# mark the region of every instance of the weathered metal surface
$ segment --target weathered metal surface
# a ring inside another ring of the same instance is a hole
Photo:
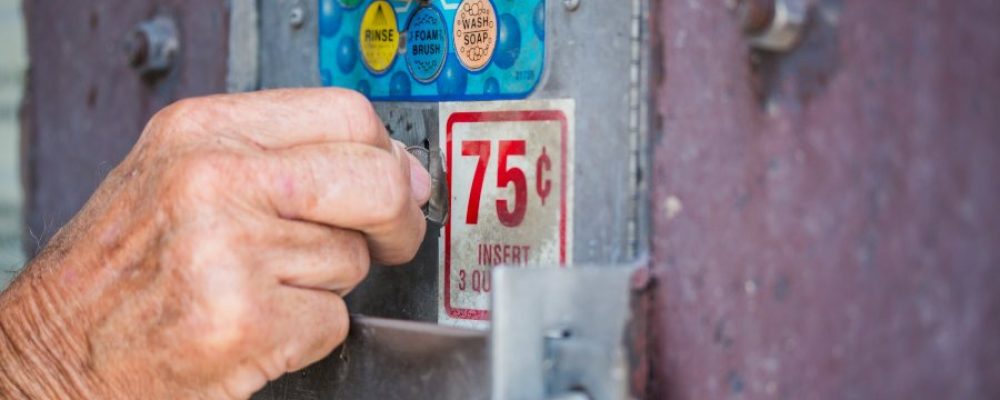
[[[1000,398],[1000,184],[1000,3],[992,0],[822,0],[815,3],[802,45],[789,54],[750,54],[738,20],[720,1],[662,0],[656,8],[659,72],[656,100],[659,122],[654,140],[653,202],[655,282],[652,399],[977,399]]]
[[[233,93],[238,92],[251,91],[258,88],[259,72],[260,26],[258,4],[258,0],[229,0],[230,5],[229,20],[228,51],[227,91]]]
[[[577,266],[570,268],[538,268],[506,267],[492,270],[494,285],[490,335],[492,390],[492,400],[529,400],[553,398],[574,393],[585,393],[590,400],[627,400],[630,390],[630,366],[626,347],[630,328],[635,316],[631,307],[633,275],[647,266]]]
[[[29,0],[24,3],[31,68],[22,119],[23,125],[26,233],[25,246],[30,255],[78,210],[103,178],[128,152],[149,118],[160,108],[179,98],[226,91],[228,20],[227,0],[181,0],[135,1],[126,0],[82,1]],[[128,34],[141,22],[162,13],[172,16],[178,25],[181,49],[170,72],[153,80],[145,80],[129,65],[124,46]]]
[[[637,283],[636,274],[649,272],[642,265],[563,268],[500,268],[493,270],[495,286],[493,330],[461,329],[434,324],[353,316],[349,338],[330,357],[300,372],[287,375],[256,394],[255,399],[331,398],[336,399],[485,399],[506,400],[577,399],[627,399],[634,364],[630,364],[627,345],[642,317],[629,307],[643,285]]]
[[[579,216],[574,226],[573,261],[591,264],[613,264],[629,262],[636,257],[645,233],[643,225],[636,223],[641,210],[637,175],[644,94],[647,88],[641,81],[640,61],[644,49],[640,13],[647,2],[640,0],[610,3],[588,2],[569,12],[560,1],[548,0],[547,5],[546,39],[556,45],[547,47],[546,69],[538,90],[529,97],[535,99],[575,98],[577,119],[574,209]],[[260,3],[260,84],[262,88],[308,86],[320,85],[317,51],[318,29],[316,1],[278,0]],[[427,268],[438,259],[436,247],[428,241],[413,263],[401,269],[375,266],[370,277],[348,300],[354,311],[373,316],[427,320],[426,308],[437,305],[437,294],[427,297],[428,289],[437,287],[437,275]],[[378,110],[385,118],[394,108],[404,112],[420,109],[436,110],[436,103],[378,103]],[[289,16],[294,7],[301,7],[307,18],[301,26],[289,24]],[[418,136],[437,136],[435,129],[431,132],[410,132]],[[419,130],[424,125],[415,120],[411,127]],[[397,138],[406,139],[413,135],[407,133]]]
[[[441,399],[488,400],[490,383],[488,333],[480,331],[458,329],[423,323],[355,317],[346,343],[333,352],[331,356],[302,371],[288,375],[277,384],[270,385],[255,395],[253,399],[378,399],[382,400]]]
[[[646,212],[640,199],[644,188],[638,178],[643,138],[646,84],[642,61],[645,50],[641,13],[647,3],[641,0],[614,2],[583,2],[573,11],[567,11],[561,1],[549,0],[547,4],[547,40],[557,45],[548,47],[546,73],[533,99],[571,98],[576,100],[577,122],[574,208],[579,216],[574,226],[574,262],[593,264],[613,264],[631,261],[645,249],[646,224],[637,217]],[[319,85],[317,50],[316,1],[279,0],[260,3],[260,84],[262,88]],[[349,296],[348,303],[353,312],[377,317],[434,320],[437,313],[428,314],[429,307],[437,307],[438,230],[432,228],[415,261],[404,267],[372,267],[370,278]],[[286,391],[296,388],[295,394],[304,397],[325,397],[334,392],[322,379],[337,363],[329,359],[312,368],[305,376],[292,374],[273,383],[257,397],[278,399],[295,398]],[[437,111],[435,103],[414,104],[380,103],[377,108],[397,138],[416,145],[423,136],[437,137],[436,130],[420,131],[432,117],[393,118],[392,113],[402,114]],[[300,5],[307,17],[301,27],[287,23],[290,11]],[[629,332],[640,343],[644,332]],[[646,366],[641,360],[634,365],[640,369]],[[634,376],[635,382],[642,382],[644,377]]]

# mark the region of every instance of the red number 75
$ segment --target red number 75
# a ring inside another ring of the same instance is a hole
[[[527,179],[523,169],[516,167],[508,167],[508,158],[512,156],[526,156],[526,140],[500,140],[499,145],[499,164],[497,180],[497,187],[501,189],[506,188],[513,184],[515,193],[512,211],[507,199],[496,199],[497,213],[499,220],[504,226],[511,227],[519,226],[523,222],[527,209]],[[471,225],[478,225],[479,215],[479,210],[486,170],[489,163],[491,151],[491,142],[483,140],[462,141],[462,156],[478,156],[478,161],[472,183],[465,223]]]

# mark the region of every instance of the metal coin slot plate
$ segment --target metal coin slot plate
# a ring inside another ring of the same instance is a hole
[[[648,212],[642,175],[646,125],[644,99],[650,86],[643,61],[648,50],[645,24],[648,4],[643,0],[585,3],[575,10],[565,9],[561,1],[546,0],[545,36],[567,45],[545,47],[545,72],[527,100],[575,99],[575,117],[573,178],[574,184],[573,209],[587,218],[575,219],[572,230],[572,265],[616,266],[629,262],[645,252]],[[379,343],[352,338],[364,330],[356,327],[345,346],[314,366],[271,383],[255,399],[328,398],[403,398],[486,399],[492,394],[488,350],[481,355],[452,353],[443,349],[434,356],[448,362],[404,364],[422,366],[398,369],[399,375],[394,374],[384,361],[364,361],[360,354],[382,347]],[[258,52],[240,53],[233,65],[255,65],[253,79],[239,80],[233,70],[234,86],[260,88],[322,86],[319,48],[321,3],[312,1],[276,0],[256,3],[258,13],[236,13],[243,23],[231,25],[259,27],[258,35],[233,34],[232,38],[260,38]],[[372,267],[369,278],[347,298],[352,312],[385,318],[430,322],[439,321],[439,274],[441,225],[429,224],[426,238],[416,259],[405,267]],[[379,114],[392,128],[393,137],[411,146],[417,145],[440,150],[440,104],[431,102],[375,103]],[[288,18],[292,6],[302,6],[307,17],[301,27],[290,26]],[[385,352],[398,360],[406,360],[407,354],[404,349]],[[580,398],[580,393],[552,393],[552,397]],[[348,370],[362,381],[345,379]],[[354,0],[359,10],[370,1]],[[415,335],[409,347],[422,346]],[[444,375],[428,375],[435,370]]]

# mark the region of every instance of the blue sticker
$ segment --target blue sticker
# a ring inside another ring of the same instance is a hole
[[[511,100],[528,98],[537,88],[544,73],[546,53],[546,6],[555,0],[315,0],[319,62],[317,73],[323,85],[354,89],[366,94],[372,101],[456,101]],[[495,41],[485,64],[476,69],[463,64],[455,41],[457,24],[466,11],[461,4],[491,5],[495,29],[491,36]],[[359,38],[366,12],[375,4],[387,4],[392,11],[398,34],[397,53],[385,53],[393,59],[375,71],[369,68],[371,60],[366,60]]]
[[[332,84],[333,80],[333,73],[327,68],[322,68],[321,71],[321,81],[324,86],[328,86]]]
[[[414,14],[407,29],[407,46],[406,59],[408,67],[414,79],[424,83],[433,81],[440,73],[448,52],[448,33],[444,17],[435,7],[423,7]]]

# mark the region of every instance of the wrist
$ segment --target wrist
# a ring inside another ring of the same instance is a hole
[[[97,398],[97,380],[88,365],[86,346],[81,346],[82,340],[74,340],[63,319],[57,312],[58,308],[51,293],[34,283],[40,281],[26,275],[0,297],[0,397],[23,398]]]

